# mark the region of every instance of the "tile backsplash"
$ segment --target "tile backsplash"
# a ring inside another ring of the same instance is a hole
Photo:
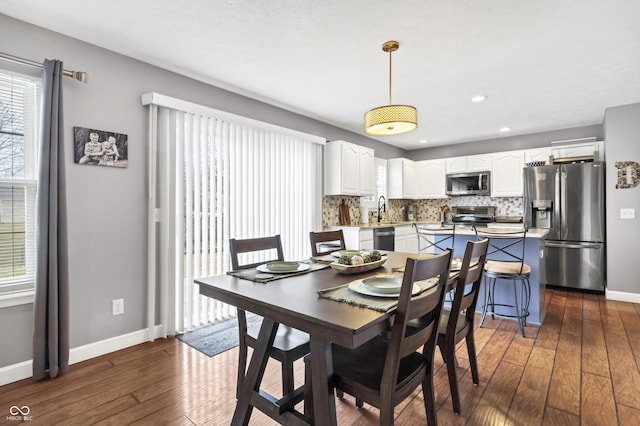
[[[506,197],[494,198],[486,196],[465,196],[463,197],[452,197],[444,199],[417,200],[393,199],[387,201],[387,211],[383,216],[383,220],[387,222],[394,222],[406,220],[405,211],[408,205],[413,204],[417,207],[417,219],[421,221],[436,222],[440,221],[440,210],[446,207],[448,211],[452,206],[496,206],[496,216],[523,216],[523,197]],[[339,226],[339,216],[338,209],[343,199],[348,206],[352,225],[362,224],[361,217],[365,213],[361,211],[360,197],[354,196],[323,196],[323,226]],[[368,212],[373,214],[369,220],[375,220],[375,212]]]

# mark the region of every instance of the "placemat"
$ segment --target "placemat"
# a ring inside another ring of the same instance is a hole
[[[289,277],[308,273],[329,267],[328,264],[305,262],[298,262],[301,263],[309,264],[309,268],[303,271],[297,271],[289,273],[271,273],[272,277],[266,278],[256,278],[256,275],[265,273],[257,270],[257,268],[253,268],[242,270],[228,271],[227,274],[239,278],[257,282],[264,283]]]
[[[347,303],[361,307],[371,309],[380,312],[387,312],[395,308],[398,302],[398,298],[388,298],[369,296],[355,292],[348,288],[349,283],[339,286],[318,291],[319,297],[330,299],[338,302]],[[422,292],[436,285],[438,281],[437,277],[423,281],[415,282],[420,288]],[[389,275],[377,275],[375,276],[390,276]]]

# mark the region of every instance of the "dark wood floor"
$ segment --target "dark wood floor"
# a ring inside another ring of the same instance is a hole
[[[514,321],[489,319],[476,335],[481,384],[478,388],[472,385],[465,350],[459,350],[458,354],[463,413],[458,417],[452,412],[446,369],[437,353],[436,395],[439,424],[500,425],[639,425],[640,418],[640,305],[606,300],[601,296],[553,290],[547,292],[547,317],[542,327],[527,326],[528,338],[522,338]],[[235,402],[236,349],[210,358],[173,338],[140,345],[70,366],[69,372],[58,378],[37,383],[25,380],[0,387],[0,424],[16,424],[7,415],[12,405],[30,406],[32,419],[30,424],[103,425],[146,424],[153,425],[229,425]],[[351,397],[336,401],[339,425],[378,424],[378,410],[368,406],[357,410]],[[405,425],[425,424],[425,415],[421,395],[418,391],[396,408],[396,424]],[[278,363],[269,366],[263,387],[276,395],[279,388]],[[254,410],[251,425],[272,425],[272,421]],[[297,364],[297,378],[302,379],[302,364]]]

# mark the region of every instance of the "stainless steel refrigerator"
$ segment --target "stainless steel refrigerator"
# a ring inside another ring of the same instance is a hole
[[[549,229],[544,246],[544,272],[541,270],[541,281],[548,285],[604,292],[606,283],[605,242],[605,162],[590,162],[584,163],[552,165],[524,168],[524,214],[526,224],[530,227]]]

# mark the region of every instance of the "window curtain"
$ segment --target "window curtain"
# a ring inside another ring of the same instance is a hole
[[[228,238],[250,238],[281,234],[286,259],[304,259],[310,256],[309,231],[321,229],[322,177],[322,159],[324,139],[187,103],[176,104],[168,101],[150,105],[150,135],[151,139],[150,160],[156,159],[157,166],[150,166],[150,183],[150,192],[156,198],[150,204],[150,232],[157,234],[150,239],[150,261],[156,264],[148,269],[157,276],[158,285],[149,282],[150,308],[158,308],[158,314],[148,317],[160,321],[161,329],[155,336],[162,336],[193,328],[235,315],[235,308],[200,295],[198,286],[193,283],[195,278],[226,273],[230,268]]]
[[[62,90],[63,62],[45,59],[42,77],[42,112],[36,204],[36,278],[34,304],[33,361],[33,378],[39,380],[49,377],[54,377],[67,370],[69,358],[69,310],[67,230],[66,219],[66,187],[65,183],[63,123],[63,95]]]

